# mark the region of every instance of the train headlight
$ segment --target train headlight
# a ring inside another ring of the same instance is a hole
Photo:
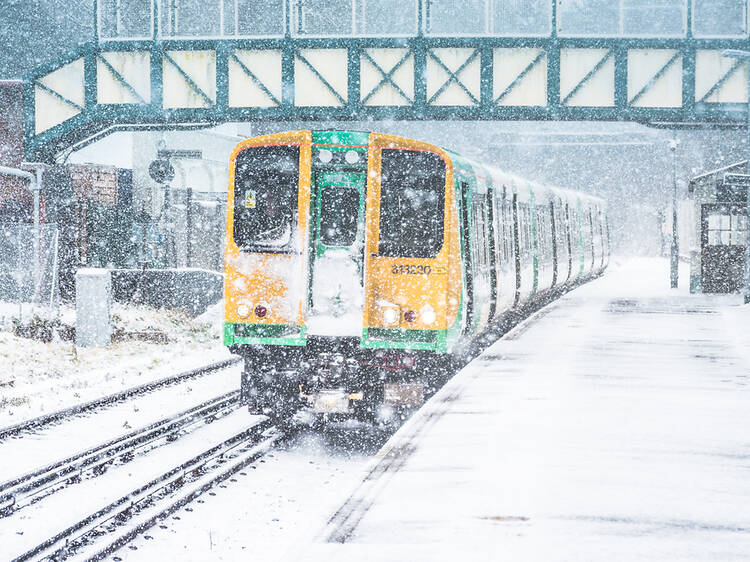
[[[247,317],[250,313],[250,307],[246,304],[241,304],[236,307],[236,312],[239,317],[243,318]]]
[[[360,158],[360,157],[359,153],[353,150],[350,150],[345,153],[345,158],[346,162],[350,164],[354,164],[358,162]]]
[[[262,304],[258,304],[254,309],[254,311],[255,315],[259,318],[261,318],[265,317],[268,313],[268,308]]]
[[[333,156],[333,155],[332,151],[324,149],[323,149],[319,151],[318,156],[320,162],[324,163],[328,163],[332,160]]]
[[[421,311],[421,319],[423,323],[429,325],[435,323],[436,317],[434,310],[431,306],[427,305]]]
[[[384,324],[388,325],[392,325],[398,323],[400,315],[399,309],[392,307],[388,307],[383,309],[382,313],[382,317]]]
[[[409,310],[404,313],[404,319],[405,321],[410,323],[415,321],[417,317],[417,313],[411,310]]]

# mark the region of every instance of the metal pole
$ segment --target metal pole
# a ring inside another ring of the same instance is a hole
[[[39,270],[39,251],[41,246],[40,239],[40,195],[43,184],[43,171],[49,167],[49,164],[34,162],[23,162],[22,166],[34,169],[35,173],[35,181],[33,185],[34,223],[34,242],[35,288],[35,296],[40,287],[41,273]]]
[[[745,222],[746,234],[745,254],[744,265],[744,304],[750,303],[750,187],[748,187],[746,194],[746,218]],[[748,90],[747,129],[747,142],[748,158],[746,164],[746,171],[750,175],[750,60],[746,58],[745,60],[748,82],[747,86]]]
[[[36,182],[34,188],[33,200],[34,208],[34,239],[33,243],[34,247],[34,265],[35,269],[34,278],[35,296],[40,289],[41,277],[39,256],[40,246],[40,192],[42,184],[42,175],[43,171],[42,167],[36,167]]]
[[[676,154],[677,142],[674,138],[670,143],[670,149],[672,153],[673,167],[673,191],[672,214],[672,239],[670,259],[670,284],[671,288],[678,288],[678,273],[679,245],[677,227],[677,194],[676,171]]]

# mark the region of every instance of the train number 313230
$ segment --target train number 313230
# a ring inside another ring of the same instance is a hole
[[[422,274],[429,275],[431,272],[431,266],[427,265],[416,265],[402,264],[400,265],[394,264],[391,269],[391,274],[404,274],[417,275]]]

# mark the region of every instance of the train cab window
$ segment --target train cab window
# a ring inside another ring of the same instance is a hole
[[[382,149],[379,251],[382,256],[428,258],[432,258],[436,256],[443,244],[444,222],[444,208],[446,165],[440,156],[434,153],[395,149]]]
[[[299,158],[300,148],[295,146],[248,147],[237,155],[235,166],[234,199],[234,224],[233,233],[234,241],[241,250],[252,251],[292,252],[292,233],[296,220],[298,193]]]
[[[336,186],[325,186],[321,192],[320,233],[320,243],[329,246],[351,246],[354,242],[357,234],[360,199],[359,191],[353,188]]]

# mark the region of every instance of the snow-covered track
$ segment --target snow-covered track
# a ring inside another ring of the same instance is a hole
[[[285,435],[268,418],[261,418],[258,422],[199,454],[169,469],[147,482],[136,482],[131,492],[120,497],[17,556],[13,561],[78,559],[97,560],[115,551],[133,538],[222,481],[230,477],[271,450]]]
[[[72,483],[102,474],[113,464],[127,462],[140,452],[151,449],[165,442],[175,440],[182,434],[201,424],[209,423],[239,407],[239,391],[234,391],[204,402],[185,411],[153,423],[23,475],[17,477],[0,485],[0,517],[7,516],[26,505],[36,501]]]
[[[155,390],[175,384],[216,371],[223,369],[239,362],[240,358],[231,358],[194,369],[131,388],[94,400],[83,403],[55,412],[34,418],[12,426],[0,428],[0,440],[19,435],[25,432],[33,431],[45,426],[79,414],[87,412],[123,401],[133,397],[149,393]]]

